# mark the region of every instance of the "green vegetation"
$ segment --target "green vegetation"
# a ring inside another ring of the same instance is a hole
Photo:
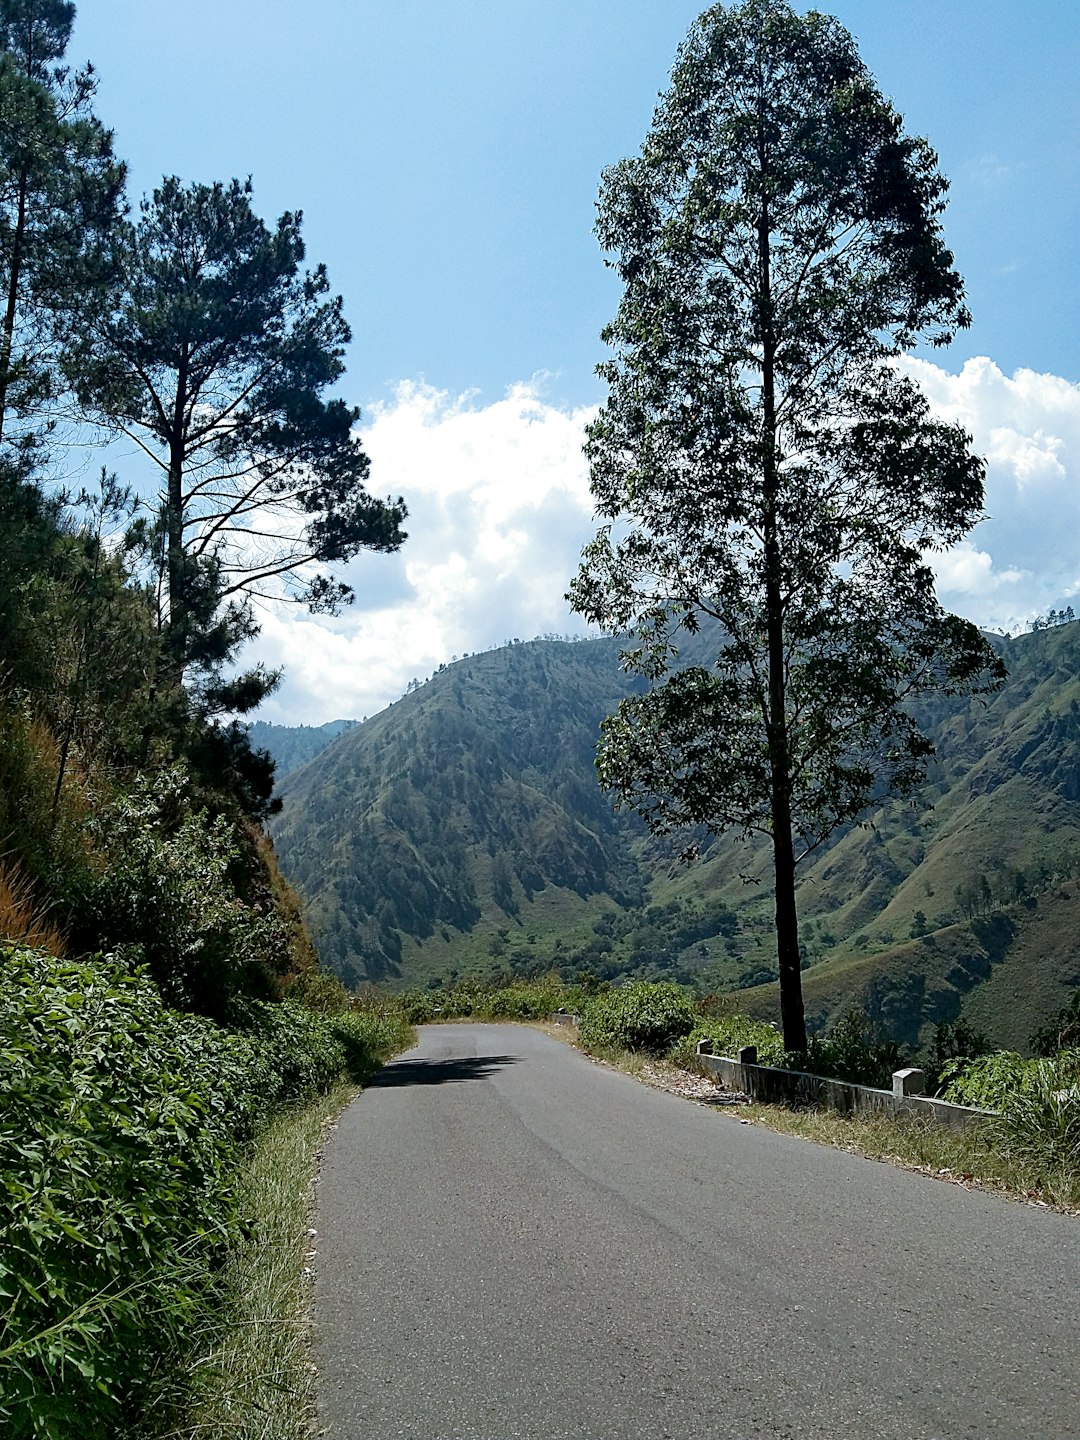
[[[189,1333],[218,1302],[220,1269],[240,1243],[247,1219],[238,1188],[246,1144],[263,1130],[276,1110],[326,1091],[342,1073],[365,1074],[408,1035],[402,1020],[348,1010],[324,1017],[294,1003],[249,1002],[229,1030],[206,1018],[167,1009],[152,978],[111,960],[63,961],[24,948],[7,948],[0,973],[0,1082],[6,1097],[0,1140],[0,1173],[4,1174],[0,1284],[4,1305],[0,1352],[0,1417],[13,1437],[114,1436],[123,1421],[153,1403],[157,1379],[187,1351]]]
[[[314,559],[334,567],[363,547],[396,548],[403,509],[366,494],[367,460],[351,434],[356,411],[321,394],[339,379],[347,328],[320,266],[305,276],[298,216],[284,216],[272,235],[253,212],[246,184],[186,187],[168,179],[131,225],[122,205],[124,171],[92,110],[94,75],[63,66],[76,8],[65,0],[0,0],[0,788],[0,1430],[18,1440],[205,1432],[195,1387],[209,1374],[196,1347],[212,1332],[221,1353],[236,1346],[238,1275],[252,1264],[253,1176],[266,1136],[347,1076],[359,1081],[410,1036],[401,1012],[361,1006],[318,970],[313,948],[262,824],[273,809],[273,763],[233,716],[250,712],[276,680],[261,670],[230,674],[240,644],[257,631],[246,594]],[[53,425],[59,416],[69,426],[150,433],[143,455],[164,446],[164,485],[144,500],[107,474],[79,492]],[[292,546],[268,559],[249,517],[293,506]],[[330,610],[350,592],[325,571],[303,573],[303,599]]]
[[[283,786],[283,814],[272,822],[284,867],[308,898],[320,953],[351,986],[366,980],[445,988],[466,981],[491,987],[557,970],[564,981],[673,980],[703,993],[740,991],[740,1006],[765,1020],[777,1017],[772,911],[762,882],[768,854],[741,857],[735,841],[703,836],[698,861],[679,865],[681,845],[646,836],[634,818],[616,815],[595,782],[592,758],[596,729],[622,687],[614,641],[518,644],[452,664],[383,713],[351,730]],[[907,806],[894,802],[831,839],[803,863],[799,895],[804,993],[811,1034],[831,1025],[856,1003],[912,1053],[930,1060],[936,1025],[963,1019],[997,1046],[1019,1049],[1057,1014],[1080,983],[1073,938],[1080,923],[1080,796],[1072,728],[1080,709],[1080,623],[996,641],[1011,674],[1003,691],[982,701],[927,701],[921,719],[937,750],[926,783]],[[968,917],[955,897],[958,886],[985,888],[991,895]],[[682,654],[689,663],[702,664],[707,652],[690,636]],[[925,917],[926,934],[910,937],[917,911]]]
[[[587,1049],[623,1049],[665,1053],[674,1042],[690,1033],[695,1024],[695,1008],[689,995],[671,982],[652,983],[633,982],[596,996],[586,1004],[580,1019],[579,1037]]]

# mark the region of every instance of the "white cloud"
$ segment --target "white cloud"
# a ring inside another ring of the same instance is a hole
[[[973,436],[975,449],[987,459],[986,508],[988,518],[975,527],[968,539],[945,555],[932,557],[943,605],[987,627],[1014,630],[1080,591],[1080,387],[1058,376],[1022,369],[1007,377],[989,358],[970,359],[957,375],[925,360],[904,359],[900,367],[919,382],[937,414],[960,421]]]
[[[280,692],[259,711],[267,719],[296,723],[372,714],[400,695],[413,677],[423,678],[452,657],[540,633],[583,629],[562,600],[582,547],[594,532],[586,463],[580,450],[590,410],[559,409],[542,399],[542,380],[512,387],[501,401],[484,405],[471,395],[455,396],[420,383],[401,384],[392,402],[373,410],[361,434],[372,461],[374,493],[404,496],[410,508],[408,541],[397,556],[362,555],[349,567],[358,602],[333,621],[283,609],[265,616],[263,632],[251,652],[287,670]],[[1080,385],[1022,368],[1009,377],[987,358],[969,360],[958,375],[925,360],[905,359],[901,367],[920,382],[937,413],[963,422],[987,460],[986,519],[953,551],[932,557],[943,604],[987,627],[1013,630],[1080,593]]]
[[[540,633],[583,629],[562,598],[593,526],[587,469],[581,450],[589,410],[562,410],[543,401],[540,381],[513,386],[501,401],[486,405],[418,383],[400,384],[392,403],[373,409],[361,433],[372,462],[372,491],[377,494],[403,495],[409,508],[408,539],[397,557],[360,555],[345,574],[357,590],[357,602],[332,621],[282,609],[264,616],[263,632],[251,652],[286,671],[280,691],[259,712],[263,718],[299,724],[374,713],[399,696],[412,677],[423,678],[452,657]]]

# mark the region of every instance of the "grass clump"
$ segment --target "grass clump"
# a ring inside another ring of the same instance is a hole
[[[957,1060],[944,1068],[945,1098],[998,1112],[989,1124],[995,1146],[1026,1178],[1031,1187],[1080,1188],[1080,1048],[1068,1048],[1052,1056],[1025,1060],[1013,1052],[999,1052],[969,1060]]]
[[[196,1335],[189,1352],[187,1385],[173,1397],[177,1413],[167,1433],[180,1440],[309,1440],[314,1402],[314,1377],[308,1349],[310,1289],[305,1271],[318,1244],[311,1225],[313,1204],[312,1159],[328,1126],[358,1090],[354,1084],[338,1084],[325,1096],[278,1114],[253,1147],[238,1181],[238,1203],[249,1224],[231,1253],[222,1278],[223,1299],[219,1310]]]

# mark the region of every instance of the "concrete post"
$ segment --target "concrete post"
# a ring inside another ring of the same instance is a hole
[[[921,1095],[925,1093],[925,1073],[919,1068],[907,1068],[893,1072],[892,1081],[892,1086],[894,1098],[899,1099],[909,1095]]]
[[[747,1065],[756,1065],[758,1062],[757,1047],[754,1045],[750,1045],[739,1048],[737,1052],[737,1059],[740,1064]]]
[[[712,1055],[714,1042],[711,1038],[704,1038],[698,1041],[696,1052],[699,1055]]]

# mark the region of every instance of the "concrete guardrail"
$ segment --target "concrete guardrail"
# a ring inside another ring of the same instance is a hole
[[[736,1059],[711,1054],[713,1041],[706,1039],[698,1043],[697,1058],[702,1067],[718,1077],[725,1088],[740,1090],[756,1102],[792,1105],[817,1105],[847,1113],[855,1112],[927,1118],[957,1130],[992,1117],[992,1112],[959,1105],[925,1095],[925,1074],[921,1069],[911,1068],[894,1071],[892,1090],[885,1090],[817,1076],[810,1073],[758,1065],[756,1046],[742,1047]]]

